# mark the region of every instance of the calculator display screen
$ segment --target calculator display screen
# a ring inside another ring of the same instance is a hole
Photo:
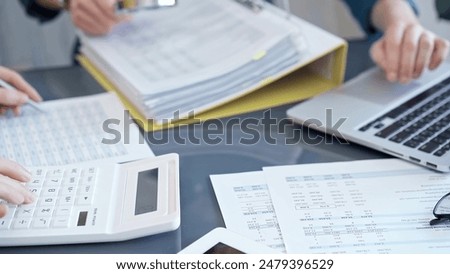
[[[157,211],[158,182],[158,168],[144,171],[138,173],[138,177],[136,198],[135,211],[135,215],[139,215]]]

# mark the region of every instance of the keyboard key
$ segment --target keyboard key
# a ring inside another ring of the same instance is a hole
[[[439,134],[438,136],[442,138],[447,138],[445,139],[450,140],[450,129],[448,129],[444,131]]]
[[[447,138],[443,138],[439,136],[436,137],[431,140],[432,141],[441,145],[442,145],[448,142],[448,139]]]
[[[399,130],[402,126],[399,122],[396,122],[387,127],[375,134],[377,136],[382,138],[386,138],[394,133]]]
[[[435,132],[431,130],[430,131],[427,127],[427,129],[423,131],[418,135],[424,137],[427,139],[435,134]]]
[[[441,157],[447,153],[448,151],[444,149],[440,149],[436,151],[433,155],[440,157]]]
[[[410,130],[403,131],[395,135],[388,140],[398,143],[400,143],[404,141],[409,138],[412,134],[412,132],[410,132]]]
[[[411,148],[415,148],[419,146],[422,143],[412,140],[410,140],[406,142],[405,141],[404,145]]]
[[[418,136],[414,136],[411,140],[415,141],[416,142],[422,143],[428,140],[429,138],[422,135],[416,135]]]
[[[419,148],[419,150],[423,152],[430,153],[434,151],[438,148],[439,148],[440,144],[436,143],[432,141],[429,142]]]

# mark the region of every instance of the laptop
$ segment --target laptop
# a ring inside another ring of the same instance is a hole
[[[378,68],[374,68],[365,72],[338,88],[301,103],[287,111],[287,115],[296,122],[309,127],[386,153],[429,168],[443,172],[450,172],[450,63],[444,63],[435,71],[427,72],[420,78],[407,85],[395,83],[390,83],[386,80],[383,72]]]

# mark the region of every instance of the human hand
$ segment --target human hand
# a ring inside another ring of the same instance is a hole
[[[115,5],[118,0],[71,0],[70,2],[69,9],[71,14],[72,20],[76,26],[85,32],[90,35],[98,36],[107,34],[117,24],[129,18],[126,16],[117,15],[115,11],[116,10]]]
[[[446,58],[449,52],[449,41],[423,28],[418,22],[409,24],[397,23],[388,26],[382,38],[375,42],[370,51],[373,61],[385,71],[386,77],[389,81],[394,82],[398,81],[405,84],[419,77],[423,72],[427,68],[431,70],[436,69]]]
[[[9,69],[0,66],[0,79],[6,82],[16,90],[11,90],[7,88],[0,86],[0,114],[4,114],[8,109],[12,109],[16,115],[20,115],[20,106],[26,103],[29,98],[37,102],[43,101],[41,97],[35,89],[29,84],[17,73]]]
[[[32,193],[27,190],[23,184],[27,182],[31,179],[30,173],[17,163],[4,159],[0,159],[0,199],[12,204],[18,205],[23,204],[28,204],[34,202],[34,197]],[[0,218],[4,217],[7,214],[8,208],[5,204],[0,204]]]

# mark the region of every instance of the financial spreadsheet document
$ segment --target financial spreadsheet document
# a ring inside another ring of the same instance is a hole
[[[299,30],[287,22],[280,20],[273,22],[274,15],[264,10],[258,13],[243,7],[234,1],[214,0],[185,0],[179,2],[177,7],[152,11],[136,13],[131,21],[120,25],[112,31],[109,36],[99,38],[83,37],[83,50],[92,58],[107,60],[115,74],[133,84],[135,93],[153,95],[181,88],[226,74],[259,57],[260,53],[268,50],[281,41],[294,33],[298,34]]]
[[[255,241],[266,245],[280,252],[286,252],[283,240],[274,209],[268,187],[266,183],[262,172],[251,172],[247,173],[217,175],[211,175],[211,181],[227,228],[241,234]]]
[[[152,151],[140,135],[139,130],[130,120],[126,123],[126,113],[117,98],[112,94],[105,94],[45,102],[40,105],[46,112],[42,113],[32,108],[24,106],[22,116],[14,117],[11,113],[0,117],[0,157],[16,161],[25,166],[43,166],[64,165],[83,162],[110,160],[114,162],[124,162],[154,156]]]
[[[432,213],[434,205],[442,196],[450,191],[450,176],[432,171],[396,159],[301,165],[263,168],[265,176],[288,253],[450,253],[450,225],[429,226],[429,222],[433,217]]]

